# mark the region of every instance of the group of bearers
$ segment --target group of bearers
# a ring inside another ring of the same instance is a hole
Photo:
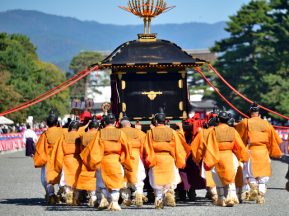
[[[259,107],[254,104],[250,107],[251,118],[242,121],[234,127],[227,125],[231,115],[224,111],[219,112],[217,116],[212,118],[198,133],[190,145],[186,143],[185,135],[180,123],[178,130],[174,130],[166,125],[166,117],[164,113],[155,114],[154,123],[146,133],[132,126],[128,118],[124,117],[120,121],[121,128],[116,128],[116,117],[110,113],[103,116],[101,122],[94,118],[86,125],[82,126],[76,121],[71,122],[68,129],[57,127],[58,116],[54,113],[50,113],[47,119],[48,129],[40,137],[37,143],[34,159],[35,167],[41,167],[41,181],[46,191],[46,198],[49,204],[56,204],[61,197],[57,196],[54,191],[54,185],[59,184],[61,193],[65,194],[63,201],[70,205],[79,205],[79,192],[86,190],[89,197],[88,206],[95,206],[99,209],[108,209],[114,211],[121,210],[119,200],[120,196],[124,205],[135,205],[140,208],[146,199],[143,193],[144,181],[148,173],[149,182],[154,191],[155,199],[155,208],[160,209],[166,206],[176,206],[175,195],[175,189],[181,181],[179,170],[185,168],[188,157],[192,157],[195,163],[200,165],[201,174],[207,181],[207,185],[212,196],[214,204],[220,206],[233,206],[244,200],[249,200],[264,203],[265,199],[266,185],[271,174],[270,157],[281,157],[281,152],[279,148],[280,139],[271,124],[259,117]]]

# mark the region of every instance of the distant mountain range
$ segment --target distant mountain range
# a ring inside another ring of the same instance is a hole
[[[10,10],[12,11],[0,12],[0,32],[15,33],[21,33],[27,35],[37,47],[37,53],[42,60],[54,63],[66,71],[71,59],[81,51],[87,50],[98,51],[112,51],[121,44],[127,41],[136,39],[138,33],[142,33],[143,29],[143,25],[121,25],[103,24],[93,21],[81,21],[74,18],[51,15],[36,11],[18,10]],[[152,31],[158,33],[158,38],[169,40],[179,45],[184,49],[198,49],[211,47],[215,41],[227,37],[227,34],[224,29],[226,25],[225,22],[219,22],[212,24],[192,22],[193,23],[154,25],[152,27]]]

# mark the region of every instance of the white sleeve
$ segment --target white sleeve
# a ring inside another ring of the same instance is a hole
[[[26,130],[23,134],[22,140],[25,145],[26,143]]]
[[[35,132],[34,130],[33,133],[33,137],[32,137],[35,144],[37,142],[38,138],[38,137]]]

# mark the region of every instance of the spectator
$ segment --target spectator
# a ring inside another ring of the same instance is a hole
[[[23,135],[23,142],[25,143],[26,151],[26,156],[28,156],[33,157],[35,152],[35,143],[37,142],[38,138],[36,134],[32,129],[31,131],[31,127],[28,123],[26,126],[26,128],[27,128]]]

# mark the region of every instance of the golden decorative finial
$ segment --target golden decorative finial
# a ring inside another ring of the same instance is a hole
[[[118,6],[122,9],[132,13],[133,14],[140,17],[141,18],[143,18],[144,22],[144,34],[150,34],[150,26],[152,18],[153,18],[165,12],[174,8],[176,6],[167,6],[167,3],[163,0],[129,0],[128,5],[128,7],[120,6]]]

